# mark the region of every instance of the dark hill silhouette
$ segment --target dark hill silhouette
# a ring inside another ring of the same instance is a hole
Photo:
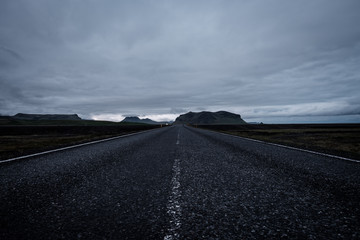
[[[15,115],[11,118],[22,120],[83,120],[76,114],[29,114],[19,113]]]
[[[134,116],[129,116],[131,117],[127,117],[123,120],[120,122],[135,123],[152,124],[156,125],[165,124],[171,124],[168,122],[160,122],[154,121],[148,118],[142,119],[138,118],[140,117]]]
[[[236,114],[224,111],[212,112],[205,111],[201,112],[191,112],[181,115],[175,120],[174,124],[194,124],[203,125],[201,124],[207,125],[240,124],[247,124],[241,117],[239,114]]]
[[[144,119],[140,119],[139,117],[135,116],[129,116],[131,117],[127,117],[123,120],[121,121],[124,122],[138,123],[151,124],[162,124],[160,123],[159,123],[148,118]]]

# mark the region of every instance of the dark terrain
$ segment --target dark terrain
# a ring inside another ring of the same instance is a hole
[[[26,125],[0,126],[0,160],[41,152],[49,150],[82,143],[136,132],[148,130],[161,127],[158,125],[136,124],[123,124],[101,125],[97,126],[98,122],[96,121],[92,121],[93,126],[79,125],[60,125],[56,126],[52,125],[38,125],[32,126]],[[50,123],[58,123],[63,124],[63,121],[50,121]],[[75,121],[79,123],[83,121]]]
[[[139,117],[135,116],[131,117],[127,117],[121,121],[123,122],[121,123],[135,123],[152,124],[158,125],[165,124],[170,124],[167,122],[157,122],[150,119],[149,118],[141,119]]]
[[[332,154],[348,158],[352,158],[360,160],[360,124],[247,124],[245,125],[196,125],[197,127],[226,133],[230,134],[274,143],[316,151],[328,154]]]
[[[19,120],[83,120],[76,114],[29,114],[19,113],[15,115],[11,117],[11,118]]]
[[[32,154],[55,149],[102,139],[158,128],[163,126],[154,124],[152,125],[141,123],[86,120],[82,119],[76,114],[29,114],[19,113],[13,116],[0,116],[0,160]]]
[[[0,239],[224,239],[360,239],[360,164],[251,141],[210,131],[177,125],[127,137],[8,163],[0,164]]]
[[[236,125],[246,124],[246,122],[242,119],[240,115],[224,111],[212,112],[204,111],[202,112],[189,112],[185,114],[183,114],[176,118],[174,124],[185,124],[200,125],[204,125],[233,124],[233,125],[238,124]]]

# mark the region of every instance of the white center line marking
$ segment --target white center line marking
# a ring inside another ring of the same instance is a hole
[[[168,201],[167,208],[167,212],[170,217],[170,228],[168,229],[168,233],[164,238],[164,240],[175,240],[180,238],[178,231],[180,229],[181,225],[181,212],[180,199],[181,195],[180,184],[180,161],[179,159],[175,159],[173,167],[173,175],[171,183],[172,187],[171,194]]]
[[[179,145],[180,141],[179,136],[180,138],[180,132],[178,132],[177,139],[177,140],[176,144]]]

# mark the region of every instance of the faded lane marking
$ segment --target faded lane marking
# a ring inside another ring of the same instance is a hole
[[[179,239],[180,237],[178,232],[181,226],[181,209],[180,200],[181,196],[180,183],[180,161],[179,159],[175,159],[173,166],[173,177],[171,183],[171,194],[168,201],[167,208],[167,212],[170,218],[170,226],[168,230],[168,234],[164,237],[164,240],[172,240]]]
[[[177,136],[177,140],[176,144],[179,145],[180,143],[180,129]]]
[[[179,145],[180,141],[179,140],[179,134],[177,140],[176,144]]]

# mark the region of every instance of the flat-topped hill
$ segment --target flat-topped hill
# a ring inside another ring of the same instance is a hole
[[[202,112],[189,112],[185,114],[181,115],[175,120],[174,124],[205,124],[214,125],[235,124],[247,124],[241,117],[239,114],[236,114],[224,111],[212,112],[204,111]]]
[[[19,113],[13,116],[14,119],[25,120],[83,120],[76,114],[29,114]]]

